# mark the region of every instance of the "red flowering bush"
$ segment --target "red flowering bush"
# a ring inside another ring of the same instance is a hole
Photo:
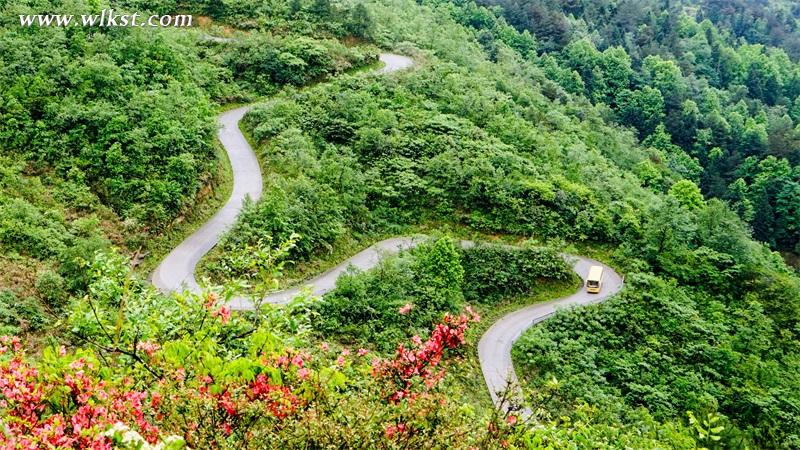
[[[391,392],[388,397],[395,402],[407,397],[415,386],[420,384],[426,389],[430,389],[440,381],[444,374],[444,370],[437,369],[447,350],[456,349],[465,343],[464,335],[469,323],[478,321],[479,317],[468,305],[466,309],[467,313],[456,316],[446,313],[442,322],[434,327],[428,340],[423,343],[417,335],[412,338],[413,347],[409,348],[402,344],[397,345],[395,358],[387,361],[375,360],[373,370],[375,376],[387,381],[387,387]]]
[[[418,338],[398,347],[395,356],[387,360],[374,358],[366,348],[342,349],[329,344],[310,345],[312,310],[302,301],[281,308],[266,306],[250,314],[231,314],[224,294],[159,296],[129,277],[124,262],[112,256],[96,260],[88,296],[72,307],[68,321],[75,349],[70,352],[47,349],[36,359],[25,356],[13,339],[0,340],[7,353],[0,360],[0,419],[3,427],[0,448],[54,448],[195,449],[302,448],[389,448],[462,447],[471,443],[485,448],[497,436],[483,427],[474,428],[475,414],[447,398],[438,385],[444,374],[444,360],[465,343],[464,332],[475,314],[448,315],[432,329],[427,340]]]
[[[366,349],[336,351],[326,343],[311,352],[288,344],[287,339],[303,344],[294,337],[273,332],[269,324],[254,325],[242,316],[230,316],[215,294],[196,299],[199,326],[187,332],[182,338],[160,341],[146,334],[136,342],[98,345],[99,353],[47,349],[35,364],[21,349],[17,339],[0,338],[3,359],[0,365],[0,414],[5,432],[0,435],[0,448],[35,448],[96,449],[261,448],[267,442],[276,447],[359,447],[370,441],[375,448],[424,447],[433,442],[457,444],[469,433],[469,423],[436,387],[444,372],[442,360],[465,343],[464,333],[470,322],[478,319],[475,314],[447,315],[432,330],[427,341],[417,338],[410,344],[399,345],[393,359],[373,359]]]
[[[145,412],[144,403],[147,394],[131,388],[130,383],[123,382],[116,386],[103,377],[97,361],[92,356],[76,354],[69,357],[62,353],[55,358],[64,366],[54,370],[40,369],[29,362],[15,339],[3,337],[0,350],[5,358],[0,366],[0,407],[4,429],[0,437],[0,446],[10,449],[75,448],[112,449],[112,439],[102,434],[118,422],[134,425],[149,444],[157,442],[160,434],[159,429],[150,421]]]

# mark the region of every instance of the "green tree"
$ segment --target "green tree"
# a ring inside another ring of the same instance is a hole
[[[370,38],[373,26],[373,21],[369,12],[363,3],[359,3],[350,11],[348,19],[345,25],[348,31],[354,36],[362,38]]]
[[[632,91],[627,89],[620,91],[617,97],[617,116],[621,122],[632,126],[638,130],[640,136],[644,137],[653,133],[658,125],[662,124],[665,115],[664,110],[665,107],[664,100],[660,92],[656,89],[647,86],[642,89]]]
[[[330,0],[313,0],[311,7],[309,8],[309,12],[315,16],[318,20],[322,21],[331,19],[333,15],[333,8],[331,4]]]
[[[417,259],[415,266],[420,294],[422,300],[419,306],[422,310],[441,311],[454,311],[463,300],[461,288],[465,271],[461,265],[459,252],[451,238],[439,238],[429,248],[424,250]]]
[[[699,187],[696,184],[689,180],[684,179],[677,182],[672,185],[669,190],[669,195],[674,198],[683,206],[691,210],[696,210],[701,208],[704,204],[704,199]]]

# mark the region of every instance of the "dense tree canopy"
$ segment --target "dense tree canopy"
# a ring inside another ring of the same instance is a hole
[[[519,30],[532,33],[539,41],[537,65],[548,68],[548,76],[570,92],[580,92],[595,103],[604,103],[612,109],[618,122],[635,128],[646,143],[656,133],[662,133],[666,142],[683,152],[680,165],[696,165],[698,178],[670,163],[681,175],[699,182],[704,194],[737,203],[744,197],[762,206],[758,213],[749,214],[750,209],[737,208],[753,228],[755,237],[782,251],[797,252],[799,236],[790,221],[772,219],[785,211],[798,175],[790,173],[781,179],[782,197],[740,175],[758,162],[774,156],[795,168],[800,162],[798,135],[798,95],[800,91],[798,8],[789,2],[728,2],[685,0],[671,2],[651,1],[621,2],[565,2],[546,0],[511,2],[495,0],[480,3],[501,6],[501,14]],[[497,18],[476,23],[467,17],[463,21],[480,31],[498,26]],[[578,75],[581,82],[578,87],[570,72]]]

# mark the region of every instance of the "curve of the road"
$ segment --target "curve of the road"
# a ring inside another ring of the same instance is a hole
[[[219,116],[219,139],[229,157],[234,178],[232,195],[221,209],[199,229],[174,248],[161,262],[151,275],[151,282],[164,293],[185,290],[199,293],[200,287],[195,278],[194,271],[201,258],[217,244],[224,233],[235,221],[246,199],[257,200],[261,197],[263,182],[258,160],[253,150],[239,129],[239,122],[253,105],[248,105],[225,112]],[[605,265],[604,287],[602,294],[588,294],[581,289],[573,295],[543,303],[532,305],[508,314],[493,324],[480,340],[478,350],[482,371],[493,402],[498,408],[508,408],[507,399],[520,399],[521,393],[511,358],[511,347],[525,330],[553,314],[557,309],[602,301],[618,291],[622,285],[622,278],[608,266],[587,258],[566,256],[564,258],[577,260],[573,269],[584,279],[591,265]],[[313,295],[322,295],[333,289],[339,276],[352,267],[363,270],[375,267],[383,255],[411,248],[426,240],[427,236],[401,236],[378,242],[331,269],[305,282]],[[382,53],[379,59],[385,64],[375,73],[386,74],[408,68],[413,65],[413,60],[401,55]],[[278,304],[285,303],[297,296],[303,287],[299,286],[268,295],[263,301]],[[253,303],[244,297],[231,300],[231,308],[239,310],[253,309]],[[469,241],[461,241],[462,246],[474,245]],[[511,394],[500,395],[508,389]]]
[[[585,281],[591,266],[598,265],[605,267],[601,292],[596,294],[587,293],[583,287],[571,295],[546,302],[533,304],[505,315],[493,324],[480,339],[478,346],[478,354],[483,374],[493,402],[498,407],[506,410],[511,407],[523,404],[522,391],[513,365],[511,353],[513,344],[530,327],[548,318],[560,309],[601,302],[618,292],[623,287],[623,278],[611,268],[601,262],[580,256],[564,255],[565,259],[574,261],[573,270]]]

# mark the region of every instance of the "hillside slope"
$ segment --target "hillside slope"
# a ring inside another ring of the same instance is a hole
[[[0,389],[0,411],[8,428],[0,443],[59,448],[126,447],[122,437],[127,426],[149,443],[172,442],[175,448],[256,448],[266,442],[279,447],[418,448],[573,448],[587,445],[614,448],[797,448],[800,443],[800,281],[777,253],[753,239],[739,203],[704,197],[709,166],[694,163],[692,151],[675,145],[673,123],[626,123],[613,99],[631,99],[630,117],[660,118],[657,98],[681,80],[670,61],[651,58],[653,87],[626,71],[599,84],[586,84],[603,67],[626,68],[620,51],[595,52],[586,40],[578,40],[568,61],[547,53],[550,43],[513,28],[494,11],[469,2],[378,0],[362,4],[294,1],[181,2],[129,0],[119,6],[167,12],[189,10],[226,26],[201,30],[22,29],[8,21],[20,11],[48,11],[65,5],[35,1],[4,1],[0,45],[0,95],[0,254],[4,332],[17,335],[0,339],[0,378],[15,381]],[[213,120],[218,104],[263,98],[241,121],[265,170],[262,198],[246,205],[206,267],[220,283],[197,293],[160,294],[130,267],[129,255],[196,205],[213,166]],[[626,287],[605,304],[560,312],[522,337],[513,354],[527,398],[507,411],[482,411],[465,392],[473,352],[467,327],[479,318],[466,301],[491,311],[509,300],[521,301],[569,278],[557,251],[588,255],[626,274]],[[231,316],[230,298],[275,288],[288,268],[351,250],[350,246],[420,229],[524,244],[514,253],[502,247],[462,253],[446,236],[362,273],[349,273],[322,300],[303,292],[286,306]],[[415,69],[390,76],[346,71],[373,62],[374,45],[415,58]],[[752,177],[771,192],[784,189],[795,170],[764,155],[759,161],[789,178]],[[761,137],[758,104],[745,98],[738,116]],[[32,329],[48,342],[28,353],[17,337]],[[34,322],[27,305],[56,304],[51,318]],[[74,10],[97,8],[96,3],[69,2]],[[586,74],[570,67],[587,57]],[[208,39],[206,33],[230,36],[234,41]],[[529,423],[519,419],[522,409],[531,411]],[[40,297],[21,304],[16,297]]]

